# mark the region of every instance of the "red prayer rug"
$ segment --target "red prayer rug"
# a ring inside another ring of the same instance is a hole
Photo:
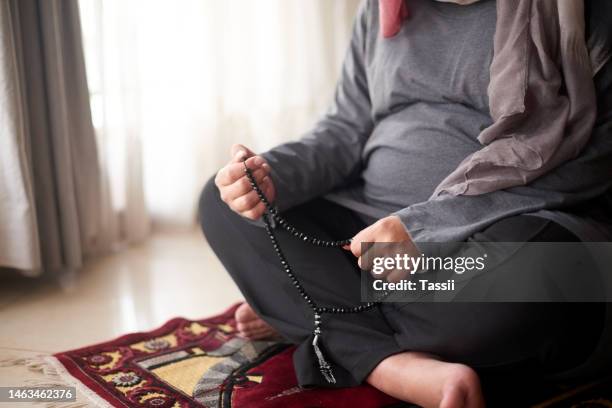
[[[293,346],[267,341],[248,341],[237,336],[233,317],[237,304],[220,315],[200,320],[173,319],[154,331],[129,334],[108,342],[56,354],[45,358],[46,365],[54,369],[49,371],[61,376],[62,384],[76,386],[77,394],[87,396],[96,407],[149,407],[172,408],[199,407],[242,408],[273,408],[322,407],[345,408],[407,407],[412,405],[401,403],[367,385],[351,388],[327,389],[319,388],[303,389],[298,386],[292,363]],[[612,378],[607,378],[580,384],[547,384],[516,384],[503,381],[502,388],[491,387],[482,378],[488,406],[556,408],[563,407],[612,407]]]
[[[117,407],[155,407],[164,408],[203,407],[271,408],[280,407],[386,407],[396,405],[398,401],[367,385],[354,388],[332,389],[303,389],[298,386],[292,364],[293,347],[269,341],[248,341],[236,336],[233,317],[237,304],[220,315],[202,320],[173,319],[157,329],[149,332],[129,334],[108,342],[56,354],[46,359],[65,381],[77,386],[77,393],[83,393],[98,406]]]

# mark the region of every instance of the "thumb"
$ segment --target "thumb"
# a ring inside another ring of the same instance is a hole
[[[349,249],[355,257],[359,258],[362,254],[362,246],[361,244],[364,240],[364,232],[363,230],[353,237],[350,244]]]
[[[234,144],[231,148],[230,153],[232,158],[232,162],[241,162],[255,155],[255,153],[245,146],[240,144]]]

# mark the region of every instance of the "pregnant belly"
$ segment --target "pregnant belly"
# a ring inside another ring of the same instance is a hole
[[[440,182],[459,165],[462,160],[480,147],[477,141],[463,133],[449,134],[448,130],[426,128],[404,129],[376,129],[366,145],[363,158],[365,166],[362,174],[364,199],[373,204],[379,204],[388,208],[402,208],[415,203],[427,201]]]

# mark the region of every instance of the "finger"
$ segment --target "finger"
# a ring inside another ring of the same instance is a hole
[[[218,187],[228,186],[232,184],[240,178],[244,176],[244,168],[242,163],[233,163],[227,165],[220,170],[217,174],[215,178],[215,182]]]
[[[239,179],[244,176],[245,171],[243,163],[230,163],[221,169],[216,176],[215,181],[219,187],[231,185],[232,184]],[[248,159],[246,163],[249,168],[253,172],[260,168],[267,173],[269,172],[269,166],[267,171],[262,165],[265,163],[265,160],[257,155]]]
[[[231,157],[231,161],[236,163],[244,161],[246,159],[255,155],[255,153],[245,146],[241,144],[235,144],[231,146],[230,153]]]
[[[260,179],[256,180],[259,188],[266,197],[271,201],[273,200],[273,196],[275,191],[273,183],[271,179],[267,174],[263,173],[259,173]],[[250,189],[253,189],[249,181],[248,185]]]
[[[259,202],[255,207],[250,210],[242,212],[241,215],[252,220],[256,220],[260,218],[264,213],[265,211],[265,207],[263,203]]]
[[[231,201],[254,190],[250,183],[250,181],[247,177],[243,175],[240,179],[236,180],[235,182],[228,186],[223,186],[221,193],[223,201]],[[265,171],[262,168],[252,173],[255,179],[255,181],[260,185],[260,189],[263,186],[266,175]]]
[[[224,187],[221,191],[221,197],[224,202],[228,203],[233,210],[237,212],[241,212],[249,210],[257,204],[257,201],[261,201],[258,194],[252,188],[248,179],[244,180],[242,179],[228,187]],[[262,192],[269,202],[273,202],[275,192],[274,187],[269,177],[264,177],[259,183]],[[248,198],[244,199],[240,197],[250,194]],[[247,201],[243,207],[241,199]],[[233,189],[228,192],[227,189]],[[237,204],[234,203],[235,200]]]
[[[235,199],[230,202],[230,208],[239,213],[243,213],[252,209],[257,206],[260,201],[258,196],[255,191],[251,191]]]
[[[255,156],[249,157],[245,162],[248,168],[254,171],[259,168],[262,168],[268,172],[269,172],[270,168],[266,161],[263,157],[257,155]],[[244,170],[244,166],[243,164],[243,168]]]
[[[353,237],[350,245],[350,249],[354,256],[358,258],[362,256],[363,247],[362,243],[369,243],[378,241],[376,237],[378,230],[378,223],[375,223],[367,227],[362,230]]]
[[[271,179],[269,176],[265,176],[262,182],[263,188],[263,192],[266,198],[271,202],[274,200],[275,196],[275,189]]]

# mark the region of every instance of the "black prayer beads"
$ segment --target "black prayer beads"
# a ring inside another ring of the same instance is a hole
[[[270,221],[270,217],[279,225],[294,237],[308,243],[321,247],[342,247],[351,244],[351,239],[336,241],[323,240],[312,237],[298,230],[284,219],[278,212],[276,208],[272,206],[257,183],[251,171],[245,163],[243,161],[245,174],[249,181],[251,186],[256,193],[266,209],[266,213],[262,217],[265,229],[270,240],[279,259],[281,266],[300,295],[313,311],[314,315],[313,345],[315,353],[319,361],[320,370],[325,379],[330,383],[336,383],[331,367],[324,357],[320,345],[322,314],[342,314],[359,313],[367,311],[377,306],[381,302],[368,302],[358,306],[346,307],[341,307],[319,306],[306,291],[294,273],[283,252],[279,244]]]

